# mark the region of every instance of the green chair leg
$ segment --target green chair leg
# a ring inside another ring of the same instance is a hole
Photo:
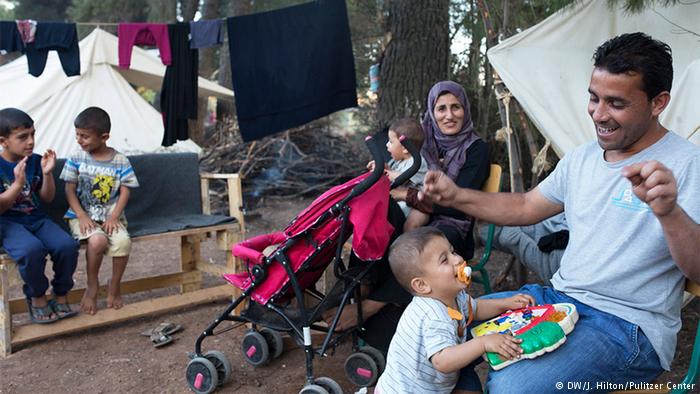
[[[674,389],[669,393],[674,394],[683,394],[688,392],[691,387],[697,382],[700,368],[700,326],[699,324],[695,336],[695,340],[689,366],[688,371],[683,381],[677,386],[679,387]]]
[[[472,270],[480,273],[479,277],[472,279],[477,283],[483,285],[485,294],[490,294],[492,291],[490,284],[490,279],[487,270],[484,268],[489,259],[491,254],[493,241],[495,230],[495,225],[489,223],[486,243],[484,247],[484,252],[480,260],[476,265],[472,266]]]

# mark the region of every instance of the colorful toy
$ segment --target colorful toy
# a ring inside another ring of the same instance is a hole
[[[519,359],[504,359],[496,353],[487,352],[484,357],[494,370],[498,370],[523,359],[531,359],[556,349],[566,341],[566,337],[573,329],[578,319],[578,314],[574,305],[567,303],[534,306],[510,311],[472,328],[471,333],[474,338],[481,336],[495,334],[509,334],[523,340],[520,344],[524,352]]]

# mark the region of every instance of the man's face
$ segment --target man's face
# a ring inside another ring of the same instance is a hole
[[[596,127],[596,133],[599,145],[606,151],[606,159],[614,161],[620,160],[630,156],[646,148],[658,140],[660,136],[656,133],[658,124],[657,117],[666,105],[659,106],[657,98],[667,92],[662,93],[650,101],[642,89],[642,77],[640,73],[613,74],[602,68],[595,68],[592,74],[589,87],[590,97],[588,107],[588,111]]]
[[[30,156],[33,152],[35,140],[35,130],[33,126],[29,128],[18,128],[11,131],[9,137],[0,137],[0,143],[3,148],[3,157],[8,160],[14,162],[21,160],[23,157]]]

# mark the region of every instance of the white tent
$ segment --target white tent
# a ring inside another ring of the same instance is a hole
[[[542,134],[550,140],[557,154],[561,156],[573,148],[596,138],[593,124],[587,112],[588,86],[592,69],[592,58],[595,48],[608,39],[620,34],[641,31],[668,44],[673,50],[674,79],[670,104],[661,117],[662,125],[687,138],[695,131],[690,140],[700,145],[700,110],[700,38],[684,30],[685,28],[699,34],[700,2],[691,2],[670,7],[654,6],[639,14],[627,14],[621,9],[609,9],[607,1],[588,0],[559,11],[542,22],[502,42],[488,52],[489,61]]]
[[[118,40],[116,36],[98,28],[80,42],[81,76],[66,77],[55,50],[49,53],[46,67],[40,78],[29,75],[25,55],[0,68],[0,108],[15,107],[26,111],[35,120],[36,140],[35,152],[40,153],[49,148],[54,149],[60,157],[66,157],[79,148],[75,140],[74,118],[82,110],[91,106],[99,106],[109,113],[112,124],[109,145],[125,153],[142,153],[160,150],[164,131],[161,115],[132,88],[131,84],[159,91],[166,68],[158,58],[137,47],[133,51],[130,70],[118,69]],[[199,77],[199,97],[213,96],[223,99],[232,99],[233,92],[213,82]],[[173,149],[198,152],[200,148],[190,140],[177,142]]]

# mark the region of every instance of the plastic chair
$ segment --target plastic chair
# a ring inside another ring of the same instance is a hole
[[[495,228],[495,224],[488,224],[488,235],[482,256],[475,265],[470,265],[473,271],[478,271],[480,275],[471,279],[475,282],[481,284],[484,288],[485,295],[492,292],[489,276],[485,266],[489,259],[491,254]],[[491,164],[489,176],[481,191],[492,193],[500,192],[501,187],[502,167],[497,164]]]

